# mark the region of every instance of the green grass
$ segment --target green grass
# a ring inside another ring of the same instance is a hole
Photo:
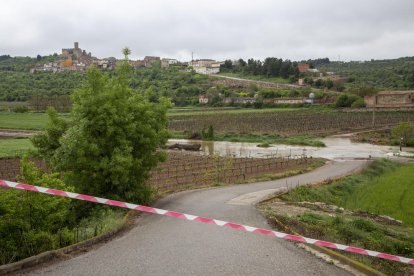
[[[46,127],[48,121],[48,117],[46,113],[20,113],[4,112],[0,112],[0,129],[15,129],[36,130],[40,130]],[[61,113],[62,118],[69,120],[69,113]]]
[[[387,160],[374,161],[363,173],[347,177],[341,180],[336,181],[331,184],[316,188],[308,187],[299,187],[284,195],[283,199],[296,202],[300,201],[325,202],[333,204],[352,210],[364,210],[376,214],[387,215],[397,219],[402,220],[404,224],[414,227],[414,164],[400,164]]]
[[[366,210],[372,213],[385,214],[403,221],[403,222],[412,227],[414,227],[414,164],[407,164],[397,168],[395,171],[390,171],[385,173],[362,186],[357,188],[353,197],[346,198],[345,207],[356,209]]]
[[[259,143],[258,147],[259,146],[264,147],[271,146],[271,144],[279,144],[298,145],[320,147],[325,147],[325,144],[313,137],[304,135],[302,136],[282,137],[277,135],[269,134],[232,134],[218,133],[214,135],[214,141],[221,141],[240,142],[255,143]],[[186,139],[190,138],[193,134],[181,132],[170,132],[171,138],[176,139]]]
[[[2,112],[0,115],[0,128],[7,129],[29,129],[33,130],[42,129],[46,126],[47,122],[47,114],[43,113],[10,113]]]
[[[219,75],[237,78],[253,80],[270,82],[277,83],[283,83],[288,84],[289,82],[289,80],[278,77],[272,77],[268,78],[264,76],[257,76],[240,74],[232,73],[220,73]]]
[[[283,213],[271,202],[266,202],[261,205],[261,209],[271,222],[285,230],[312,238],[341,243],[410,258],[414,258],[414,184],[413,180],[414,172],[414,164],[401,164],[384,159],[375,161],[363,172],[322,186],[300,186],[279,197],[294,206],[299,202],[323,202],[343,207],[347,210],[364,211],[380,215],[387,215],[403,221],[403,225],[395,225],[374,220],[361,214],[338,210],[330,213],[311,208],[299,214],[287,212]],[[409,266],[399,263],[342,252],[341,253],[375,268],[389,275],[411,275]]]
[[[34,149],[34,148],[29,139],[25,138],[26,139],[0,139],[0,157],[7,157],[20,156],[32,149]]]
[[[286,226],[294,232],[312,238],[346,244],[386,253],[403,256],[410,258],[414,257],[414,230],[403,226],[395,226],[383,224],[364,218],[339,214],[321,214],[310,211],[296,216],[290,216],[279,214],[270,208],[266,208],[264,212],[271,222],[277,225]],[[403,264],[344,252],[339,252],[366,264],[372,266],[388,275],[409,275],[409,267]]]

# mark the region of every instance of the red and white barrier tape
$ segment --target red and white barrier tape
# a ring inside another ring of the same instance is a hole
[[[195,221],[229,228],[271,236],[292,241],[316,245],[369,256],[390,260],[407,264],[414,265],[414,259],[373,251],[356,247],[339,244],[321,240],[317,240],[301,236],[288,234],[235,223],[198,216],[191,215],[179,212],[170,211],[151,207],[102,198],[59,190],[8,181],[0,180],[0,187],[11,188],[36,192],[86,201],[135,210],[167,216],[191,221]]]

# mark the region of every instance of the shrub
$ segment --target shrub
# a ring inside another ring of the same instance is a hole
[[[4,264],[14,260],[14,258],[18,260],[43,251],[52,249],[57,246],[54,236],[59,232],[61,228],[74,223],[74,219],[70,211],[70,200],[60,197],[55,197],[47,195],[25,191],[11,190],[6,190],[0,192],[0,264]],[[71,187],[66,186],[63,181],[59,179],[57,174],[47,174],[40,172],[28,158],[24,157],[21,162],[21,180],[27,183],[46,187],[74,191]]]
[[[414,146],[414,124],[412,124],[408,122],[400,122],[399,125],[393,128],[391,134],[392,139],[398,144],[399,143],[401,138],[402,138],[402,143],[407,146]]]
[[[351,104],[351,107],[354,108],[361,108],[365,107],[365,104],[364,99],[360,98],[359,98]]]
[[[18,105],[13,108],[13,112],[18,113],[24,113],[28,112],[28,107],[25,105]]]
[[[338,97],[335,103],[335,107],[339,108],[340,107],[351,107],[353,103],[359,99],[362,99],[363,102],[363,99],[355,95],[351,95],[343,94],[342,95]]]

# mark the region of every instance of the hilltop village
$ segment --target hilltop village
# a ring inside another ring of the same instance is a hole
[[[349,77],[338,74],[332,71],[321,71],[310,64],[303,63],[293,63],[294,73],[297,77],[293,82],[287,83],[256,81],[234,78],[223,78],[214,80],[215,85],[230,87],[237,89],[253,90],[260,89],[298,89],[302,87],[317,88],[327,92],[333,89],[340,91],[340,87],[351,81]],[[198,105],[209,105],[218,101],[225,105],[240,105],[253,106],[259,102],[267,106],[290,105],[334,104],[338,95],[326,93],[322,96],[315,96],[315,91],[310,91],[306,95],[282,97],[260,97],[259,93],[247,93],[248,95],[225,97],[219,92],[218,96],[213,93],[203,93],[198,96]],[[94,57],[92,53],[80,48],[78,42],[74,42],[74,48],[63,48],[57,60],[37,65],[30,69],[30,73],[41,72],[49,72],[54,73],[66,71],[83,72],[92,65],[104,71],[114,70],[120,61],[114,57],[102,58]],[[157,56],[146,56],[141,60],[129,60],[130,65],[136,69],[157,67],[162,68],[174,67],[181,71],[193,72],[205,75],[217,75],[224,72],[229,72],[229,69],[239,66],[242,60],[235,60],[217,61],[213,59],[198,59],[184,62],[173,58],[164,58]],[[361,106],[372,108],[414,108],[414,91],[385,90],[373,95],[364,95]]]
[[[105,58],[101,59],[93,56],[91,52],[87,52],[81,49],[78,42],[74,42],[74,48],[63,48],[58,61],[41,64],[36,64],[29,72],[52,72],[54,73],[64,71],[77,71],[81,72],[85,71],[89,66],[93,65],[102,70],[114,70],[119,60],[113,57]],[[170,58],[163,58],[156,56],[146,56],[141,60],[129,60],[130,64],[135,68],[144,68],[142,67],[150,68],[157,64],[162,68],[167,68],[171,66],[177,66],[183,69],[192,68],[196,73],[205,74],[217,74],[220,70],[220,66],[224,63],[211,59],[202,59],[192,60],[188,62],[183,62]]]

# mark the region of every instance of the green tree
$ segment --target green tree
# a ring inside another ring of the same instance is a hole
[[[403,145],[410,146],[414,146],[414,124],[412,124],[408,122],[400,122],[399,125],[392,129],[391,136],[395,143],[399,143],[402,137],[402,141]]]
[[[360,99],[363,101],[363,99],[355,95],[353,95],[341,94],[337,99],[335,103],[335,107],[351,107],[353,103]],[[362,104],[361,103],[360,101],[355,107],[359,107],[358,105]]]
[[[152,103],[143,95],[129,88],[129,76],[131,69],[126,61],[117,70],[116,74],[111,78],[96,68],[89,69],[87,73],[87,80],[83,88],[76,90],[72,97],[73,105],[71,116],[72,122],[69,127],[58,140],[59,144],[51,158],[52,168],[64,173],[67,181],[75,186],[78,192],[124,200],[132,200],[140,202],[146,202],[150,199],[151,191],[145,184],[145,180],[149,177],[149,172],[159,161],[164,159],[164,155],[156,149],[165,144],[168,137],[166,112],[169,102],[161,98],[159,103]],[[44,144],[40,144],[39,152],[51,152]]]
[[[131,54],[131,50],[127,47],[124,47],[122,50],[122,52],[124,55],[125,60],[128,60],[128,56]]]
[[[150,196],[150,190],[143,184],[149,176],[149,171],[164,157],[156,150],[159,146],[164,145],[168,136],[167,130],[166,105],[149,102],[146,98],[133,92],[128,86],[127,75],[129,71],[128,65],[124,62],[119,71],[117,77],[111,79],[96,69],[91,69],[88,73],[88,81],[85,87],[75,92],[73,99],[73,108],[72,117],[74,122],[72,127],[65,133],[61,140],[62,146],[55,152],[55,163],[58,170],[70,172],[67,178],[82,192],[126,200],[148,201]]]
[[[325,81],[325,87],[329,89],[331,89],[334,85],[333,81],[330,79],[329,79]]]
[[[48,161],[50,162],[52,157],[56,151],[61,145],[59,140],[67,129],[68,127],[68,122],[60,117],[56,110],[54,108],[50,108],[47,110],[48,118],[48,122],[44,132],[38,134],[32,137],[31,140],[32,144],[37,148],[37,153]]]
[[[360,98],[356,100],[351,104],[352,109],[353,108],[361,108],[365,107],[365,102],[363,98]]]
[[[230,60],[225,60],[223,64],[221,65],[220,66],[220,70],[227,71],[231,71],[233,68],[233,62]]]

